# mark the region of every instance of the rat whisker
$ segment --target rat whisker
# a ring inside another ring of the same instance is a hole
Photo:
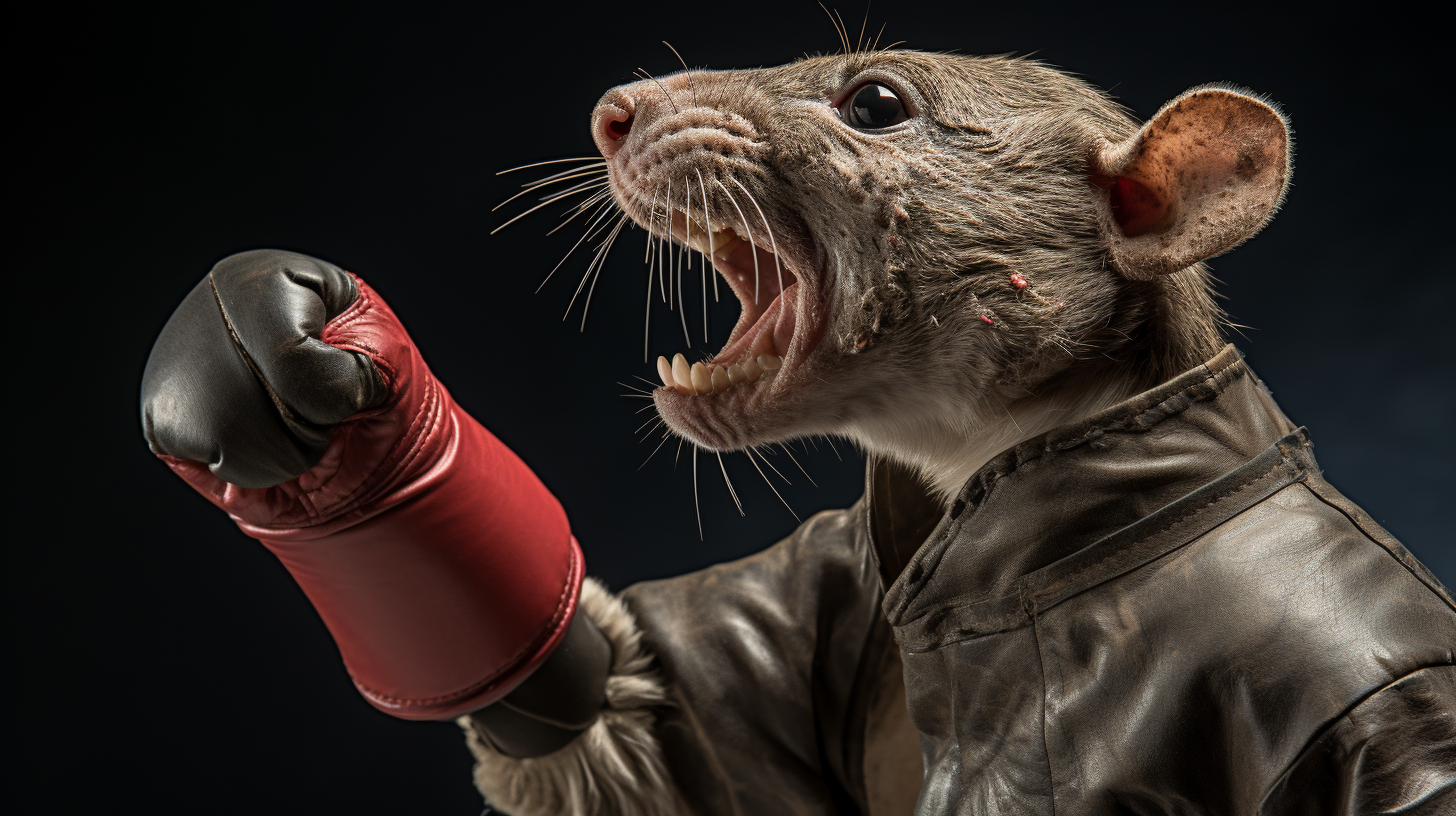
[[[634,435],[641,432],[655,421],[661,422],[661,418],[657,416],[653,416],[645,422],[634,431]]]
[[[589,223],[587,229],[582,236],[568,251],[537,287],[534,293],[539,293],[554,274],[578,248],[595,234],[593,226],[604,219],[611,212],[610,199],[606,199],[598,206],[598,212]]]
[[[651,297],[653,288],[652,252],[654,245],[652,227],[656,209],[657,191],[654,189],[654,196],[648,212],[648,234],[644,256],[644,263],[647,267],[647,285],[646,302],[644,312],[644,363],[648,363],[650,358],[649,347],[651,316]]]
[[[660,294],[664,303],[668,304],[671,310],[671,300],[669,290],[669,277],[667,273],[667,260],[664,245],[665,238],[663,234],[670,228],[670,206],[665,205],[664,217],[667,221],[667,228],[654,232],[655,245],[654,256],[658,273],[658,286]]]
[[[575,174],[584,174],[595,173],[604,175],[608,172],[606,160],[602,160],[591,164],[583,165],[558,171],[547,175],[534,181],[522,183],[521,187],[530,187],[539,186]]]
[[[700,169],[694,168],[699,180],[703,203],[704,214],[708,235],[708,241],[709,251],[705,255],[707,263],[715,268],[711,255],[712,251],[712,237],[714,233],[712,225],[706,189]],[[711,270],[709,274],[713,281],[714,303],[719,302],[718,276]]]
[[[563,190],[554,191],[536,199],[540,201],[550,198],[558,200],[583,191],[605,187],[608,183],[605,179],[600,180],[589,180],[575,184]],[[492,212],[520,197],[535,192],[539,187],[522,191],[503,201],[491,210]]]
[[[564,218],[562,222],[544,234],[548,236],[568,225],[579,216],[595,205],[599,205],[610,196],[610,190],[600,190],[576,206],[574,211]]]
[[[647,268],[647,287],[644,314],[644,336],[643,340],[644,364],[649,362],[650,358],[649,345],[651,318],[651,298],[653,291],[653,275],[650,263]],[[650,238],[647,246],[651,247]]]
[[[526,187],[493,207],[490,212],[494,212],[512,201],[549,185],[566,181],[572,179],[590,176],[595,177],[601,177],[605,175],[605,171],[595,171],[576,173],[534,183],[522,186]],[[570,192],[586,187],[594,182],[588,181],[573,186],[564,192]]]
[[[521,165],[498,171],[495,175],[499,176],[509,173],[541,166],[568,162],[591,161],[601,161],[600,156],[583,156],[581,157],[571,157],[537,162]]]
[[[725,483],[741,517],[745,515],[742,504],[726,471],[721,454],[715,451]]]
[[[792,482],[785,477],[783,475],[766,457],[763,450],[757,447],[754,448],[761,460],[787,484],[792,485]]]
[[[538,192],[544,187],[557,183],[588,176],[593,177],[564,189],[545,194],[537,200],[543,200],[550,197],[575,192],[582,190],[605,185],[608,181],[602,173],[590,173],[564,177],[542,184],[531,186],[516,193],[492,207],[491,212],[496,211],[519,198]]]
[[[675,114],[679,112],[677,107],[671,96],[656,77],[650,74],[643,69],[639,67],[640,75],[656,84],[667,100],[672,108]]]
[[[671,436],[671,431],[666,431],[661,440],[649,455],[639,466],[637,470],[641,470],[657,453]]]
[[[696,84],[689,68],[679,53],[671,44],[664,40],[663,44],[667,46],[678,58],[683,67],[685,73],[688,77],[695,107],[699,105],[696,90]]]
[[[641,434],[641,438],[637,440],[638,445],[645,442],[662,426],[663,422],[659,417],[658,425],[651,427]],[[663,440],[671,433],[665,430]],[[654,454],[658,448],[654,448],[653,452]],[[658,449],[661,446],[661,442],[659,442]]]
[[[852,55],[856,53],[849,45],[847,29],[847,24],[845,24],[842,17],[836,7],[834,10],[834,15],[837,20],[838,24],[843,36],[844,46],[846,53]]]
[[[536,200],[543,200],[548,197],[568,193],[578,192],[583,190],[600,188],[605,186],[610,182],[604,178],[598,178],[585,181],[579,182],[567,188],[546,194]],[[534,189],[523,191],[522,195],[533,192],[537,190]]]
[[[782,496],[777,489],[766,476],[755,460],[752,449],[745,448],[744,452],[751,463],[759,473],[769,487],[794,517],[798,521],[802,523],[802,520]]]
[[[774,255],[776,271],[778,278],[778,283],[780,294],[783,290],[782,271],[777,250],[776,243],[772,229],[755,197],[735,177],[734,182],[744,191],[750,202],[758,212],[769,234],[771,245],[771,250]]]
[[[685,295],[682,282],[683,260],[683,252],[680,246],[672,255],[673,267],[673,273],[669,278],[670,282],[674,280],[674,275],[678,302],[681,308],[678,309],[686,344],[691,348],[691,339],[686,321],[686,314]],[[670,191],[671,178],[669,181],[669,198],[668,203],[669,213],[673,212]],[[668,231],[671,232],[671,220],[669,215]],[[669,303],[671,308],[672,295],[669,294]],[[691,198],[689,190],[688,199],[690,203]]]
[[[694,493],[694,503],[700,537],[703,541],[703,532],[700,505],[698,491],[698,477],[697,460],[698,446],[694,443],[692,454],[693,487]]]
[[[595,286],[600,277],[605,265],[605,259],[615,241],[622,229],[629,221],[627,214],[622,213],[611,233],[604,243],[595,261],[596,265],[596,272],[593,276],[589,266],[587,275],[592,275],[591,284],[588,289],[579,330],[584,332],[585,324]],[[571,308],[569,304],[567,311],[568,315]]]
[[[674,297],[672,288],[674,267],[671,253],[672,245],[671,235],[672,231],[672,217],[673,213],[671,176],[667,181],[667,187],[665,205],[665,216],[664,239],[667,243],[663,251],[667,253],[667,297],[666,301],[670,310],[673,310]]]
[[[818,486],[803,467],[793,455],[787,445],[781,443],[780,446],[787,455],[804,475],[811,485],[818,488]]]
[[[655,222],[656,206],[659,189],[654,188],[654,195],[648,211],[648,222],[647,227],[648,239],[644,256],[644,263],[650,265],[653,231],[653,226]]]
[[[556,195],[514,217],[492,230],[489,234],[493,235],[521,218],[547,206],[550,204],[575,194],[581,191],[574,191]]]
[[[863,46],[865,31],[867,25],[868,17],[872,4],[872,0],[867,0],[864,16],[862,20],[862,24],[856,44],[855,52],[858,54],[863,52]]]
[[[690,271],[692,261],[691,240],[692,219],[691,214],[692,200],[690,180],[685,180],[687,187],[685,215],[685,234],[686,260]],[[707,291],[706,270],[700,263],[700,273],[703,313],[703,341],[706,345],[709,341],[708,328]]]
[[[740,219],[749,235],[749,241],[752,245],[752,231],[748,221],[731,192],[719,179],[715,178],[715,182],[724,191],[735,210],[739,215]],[[759,264],[757,252],[753,252],[755,278],[754,303],[759,303]]]
[[[821,0],[819,4],[831,21],[840,40],[842,53],[847,53],[849,49],[847,35],[835,15]]]

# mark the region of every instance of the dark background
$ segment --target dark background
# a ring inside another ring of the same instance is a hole
[[[689,466],[637,443],[638,406],[616,382],[654,374],[641,360],[642,233],[629,234],[607,264],[585,334],[560,318],[587,259],[575,256],[537,296],[531,292],[580,233],[570,228],[543,239],[556,217],[540,213],[490,237],[503,216],[489,209],[532,175],[494,176],[505,166],[592,152],[586,120],[595,98],[639,67],[660,74],[676,67],[667,39],[695,66],[753,67],[838,48],[835,33],[813,0],[696,5],[655,1],[630,5],[513,3],[501,10],[432,10],[419,3],[379,13],[236,4],[180,13],[69,11],[13,31],[12,135],[8,272],[21,329],[10,332],[12,477],[22,481],[6,571],[13,756],[6,796],[32,800],[21,812],[100,812],[131,804],[155,813],[478,813],[468,756],[454,725],[396,722],[355,695],[322,624],[279,564],[148,455],[137,421],[137,387],[151,342],[180,298],[223,255],[267,245],[314,253],[363,275],[390,301],[454,395],[527,460],[565,503],[592,570],[616,587],[754,552],[796,523],[740,457],[727,463],[749,515],[739,518],[712,462],[701,466],[704,539],[698,539]],[[1294,421],[1310,426],[1326,475],[1451,583],[1456,573],[1450,526],[1453,382],[1448,317],[1456,290],[1446,249],[1450,173],[1427,169],[1447,152],[1444,82],[1417,19],[1294,15],[1261,5],[1079,6],[900,2],[870,11],[871,28],[923,50],[1035,54],[1109,89],[1142,118],[1188,86],[1226,79],[1271,95],[1291,117],[1297,138],[1295,183],[1283,212],[1261,236],[1214,264],[1233,320],[1250,327],[1236,340]],[[792,472],[785,496],[801,516],[854,501],[861,463],[846,443],[799,454],[819,488]],[[682,350],[675,316],[659,308],[652,354]],[[716,313],[713,342],[720,345],[737,304]],[[856,30],[864,8],[842,8]]]

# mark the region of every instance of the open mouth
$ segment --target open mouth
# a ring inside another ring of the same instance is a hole
[[[820,310],[808,308],[813,297],[805,297],[806,282],[770,236],[766,248],[750,239],[762,238],[745,229],[750,238],[742,237],[737,226],[713,229],[675,209],[664,221],[673,239],[707,255],[742,304],[742,312],[725,345],[710,361],[689,363],[682,354],[657,358],[657,370],[666,390],[688,397],[722,397],[758,390],[755,384],[774,379],[787,366],[792,368],[812,347],[822,331],[800,331],[819,322],[812,318]]]

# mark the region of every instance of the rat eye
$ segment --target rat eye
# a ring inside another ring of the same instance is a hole
[[[841,115],[845,122],[855,128],[865,130],[883,129],[907,120],[909,116],[902,101],[891,89],[881,84],[869,83],[854,91],[842,106]]]

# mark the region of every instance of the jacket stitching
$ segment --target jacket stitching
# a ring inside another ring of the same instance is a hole
[[[1162,526],[1136,538],[1121,549],[1108,553],[1098,560],[1075,571],[1067,576],[1067,581],[1075,584],[1075,579],[1095,570],[1130,547],[1162,535],[1190,518],[1246,490],[1265,479],[1276,470],[1292,463],[1287,457],[1273,463],[1270,467],[1236,485],[1231,486],[1197,506],[1189,508]],[[1191,543],[1201,535],[1159,554],[1148,562],[1128,570],[1130,572],[1178,549]],[[1037,591],[1032,593],[1036,597],[1043,597],[1046,593],[1042,591]],[[1219,522],[1213,529],[1230,520],[1227,518]]]
[[[1213,399],[1224,393],[1231,382],[1250,373],[1242,358],[1235,357],[1220,368],[1201,366],[1208,374],[1171,394],[1153,406],[1133,414],[1109,419],[1102,424],[1067,440],[1053,440],[1050,435],[1039,438],[1040,445],[1028,446],[1025,442],[996,457],[1009,460],[1010,467],[983,472],[973,479],[957,498],[966,502],[965,512],[947,528],[939,546],[930,551],[923,550],[907,562],[901,575],[909,575],[912,567],[918,563],[924,576],[932,575],[959,530],[975,516],[996,484],[1022,467],[1041,460],[1049,454],[1064,452],[1111,433],[1143,433],[1163,421],[1182,413],[1196,404]],[[923,587],[918,587],[912,592],[908,582],[898,594],[893,613],[900,616],[908,609]],[[1155,414],[1162,414],[1153,420],[1146,419]],[[1183,402],[1173,410],[1173,403]]]
[[[1221,492],[1202,504],[1188,509],[1162,527],[1139,536],[1117,550],[1068,575],[1066,581],[1075,583],[1074,579],[1095,570],[1127,549],[1164,533],[1188,519],[1266,479],[1273,472],[1292,463],[1286,452],[1284,457],[1250,478]],[[963,632],[920,646],[905,646],[906,651],[920,653],[1012,630],[1018,627],[1008,626],[992,631]],[[1194,542],[1206,532],[1179,544],[1135,566],[1076,592],[1046,608],[1052,608],[1105,582],[1135,571]],[[1035,607],[1037,600],[1048,597],[1048,593],[1032,590],[1025,586],[1025,575],[1014,592],[1021,598],[1024,610],[1027,603]],[[967,605],[932,607],[916,618],[898,623],[897,628],[911,625],[940,609],[951,611]],[[1007,600],[1013,594],[1009,592],[996,598],[988,599],[981,603],[993,603]],[[1224,519],[1209,529],[1215,529],[1230,519]],[[1290,483],[1295,483],[1301,471],[1297,471]],[[1089,546],[1097,547],[1100,541]]]

